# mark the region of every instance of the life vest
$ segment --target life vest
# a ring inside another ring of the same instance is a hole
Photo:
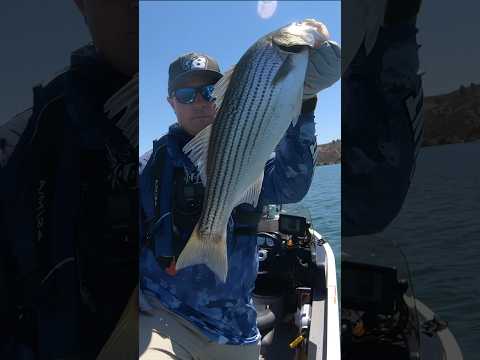
[[[199,220],[203,207],[205,189],[197,173],[193,171],[188,173],[183,167],[173,167],[172,186],[167,190],[166,186],[162,188],[163,177],[166,173],[167,144],[164,137],[154,142],[152,154],[148,160],[151,173],[152,192],[146,196],[151,196],[153,205],[153,214],[147,214],[147,219],[144,244],[149,247],[160,265],[168,272],[174,275],[174,263],[185,246],[191,232]],[[234,220],[236,235],[242,235],[251,236],[256,234],[256,227],[261,216],[261,212],[246,209],[241,206],[234,210],[232,216]],[[162,197],[171,198],[168,209],[162,208]],[[161,231],[172,236],[158,236]]]
[[[0,185],[1,198],[0,205],[1,245],[3,249],[5,269],[1,269],[7,285],[7,318],[1,324],[10,327],[11,338],[5,340],[0,358],[54,359],[77,355],[93,358],[107,339],[138,281],[138,229],[136,170],[125,176],[124,183],[114,188],[108,185],[113,175],[109,173],[112,156],[121,163],[131,153],[131,161],[136,162],[135,150],[123,151],[127,147],[113,123],[98,121],[104,114],[83,116],[70,109],[69,97],[72,90],[66,85],[83,77],[83,71],[92,71],[81,67],[69,69],[45,85],[35,87],[33,113],[6,167],[1,170]]]

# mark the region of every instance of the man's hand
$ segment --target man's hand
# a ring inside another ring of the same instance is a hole
[[[317,47],[310,50],[310,57],[305,80],[303,101],[313,98],[320,91],[331,86],[340,78],[341,72],[341,53],[340,46],[332,41],[326,40]]]
[[[384,18],[384,23],[386,26],[399,24],[415,20],[420,10],[422,2],[421,0],[388,0],[387,6]]]
[[[301,111],[302,114],[312,113],[315,110],[317,102],[317,97],[316,95],[309,99],[305,99],[302,104]]]

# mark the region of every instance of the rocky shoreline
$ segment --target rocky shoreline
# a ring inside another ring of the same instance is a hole
[[[428,96],[424,98],[424,133],[422,147],[449,144],[455,144],[480,141],[480,84],[471,83],[469,86],[460,86],[460,88],[444,95]],[[318,145],[316,154],[315,163],[317,166],[326,165],[341,163],[341,140],[334,140],[329,143]]]
[[[333,140],[332,142],[325,144],[317,145],[315,160],[315,165],[318,166],[336,164],[341,162],[341,140]]]
[[[424,102],[424,118],[425,124],[423,146],[429,146],[470,142],[480,140],[480,85],[472,83],[467,87],[462,85],[459,89],[443,95],[425,97]]]

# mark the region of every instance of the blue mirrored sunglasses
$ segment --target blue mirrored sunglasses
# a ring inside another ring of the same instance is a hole
[[[190,104],[194,102],[198,93],[202,95],[202,96],[206,101],[210,102],[214,100],[213,95],[214,85],[205,85],[207,86],[197,87],[198,88],[190,87],[180,88],[173,91],[173,95],[180,103],[185,104]]]

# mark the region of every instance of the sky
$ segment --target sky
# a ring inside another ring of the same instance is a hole
[[[71,52],[90,42],[91,38],[83,18],[77,9],[73,0],[44,0],[40,1],[22,0],[2,2],[2,8],[0,12],[0,43],[2,47],[2,55],[0,59],[0,125],[7,121],[17,114],[32,106],[33,86],[51,78],[53,74],[64,68],[69,64]]]
[[[340,1],[280,1],[272,18],[262,19],[257,12],[257,1],[214,1],[210,2],[148,1],[140,1],[140,154],[150,149],[153,141],[168,131],[168,127],[176,121],[175,114],[166,100],[169,64],[182,54],[194,51],[205,53],[215,58],[219,62],[222,72],[233,66],[253,43],[264,35],[289,23],[307,18],[314,18],[324,23],[330,32],[332,40],[341,43],[340,24]],[[320,93],[315,113],[317,141],[321,144],[341,137],[340,80],[336,84]]]
[[[272,18],[263,21],[256,13],[256,1],[234,2],[169,2],[141,1],[141,77],[143,81],[141,89],[146,98],[140,100],[143,112],[151,118],[141,128],[142,141],[148,140],[142,149],[148,148],[153,138],[160,136],[175,119],[165,100],[168,63],[181,53],[193,50],[202,50],[218,57],[224,70],[233,65],[248,46],[265,33],[298,18],[315,17],[327,24],[334,40],[340,41],[340,10],[337,2],[280,2],[277,11]],[[0,125],[32,105],[32,87],[68,65],[71,52],[90,41],[88,30],[73,1],[44,0],[40,1],[17,0],[4,2],[0,14],[0,42],[4,51],[0,59]],[[447,93],[471,82],[480,83],[478,33],[478,16],[480,3],[469,0],[424,0],[418,22],[421,66],[427,72],[423,79],[425,94],[431,95]],[[322,142],[339,137],[340,129],[327,124],[339,124],[339,110],[336,103],[331,104],[328,91],[338,95],[340,87],[338,82],[332,89],[321,93],[317,113],[317,134]],[[331,116],[323,115],[323,111],[330,112]],[[150,95],[151,89],[160,93]]]
[[[426,73],[423,78],[424,84],[424,92],[426,96],[443,94],[459,89],[460,85],[468,86],[472,82],[479,84],[480,80],[479,62],[480,58],[480,46],[478,46],[479,22],[480,5],[479,1],[463,0],[423,0],[421,10],[417,22],[419,30],[417,35],[418,43],[422,45],[419,52],[421,69]]]

